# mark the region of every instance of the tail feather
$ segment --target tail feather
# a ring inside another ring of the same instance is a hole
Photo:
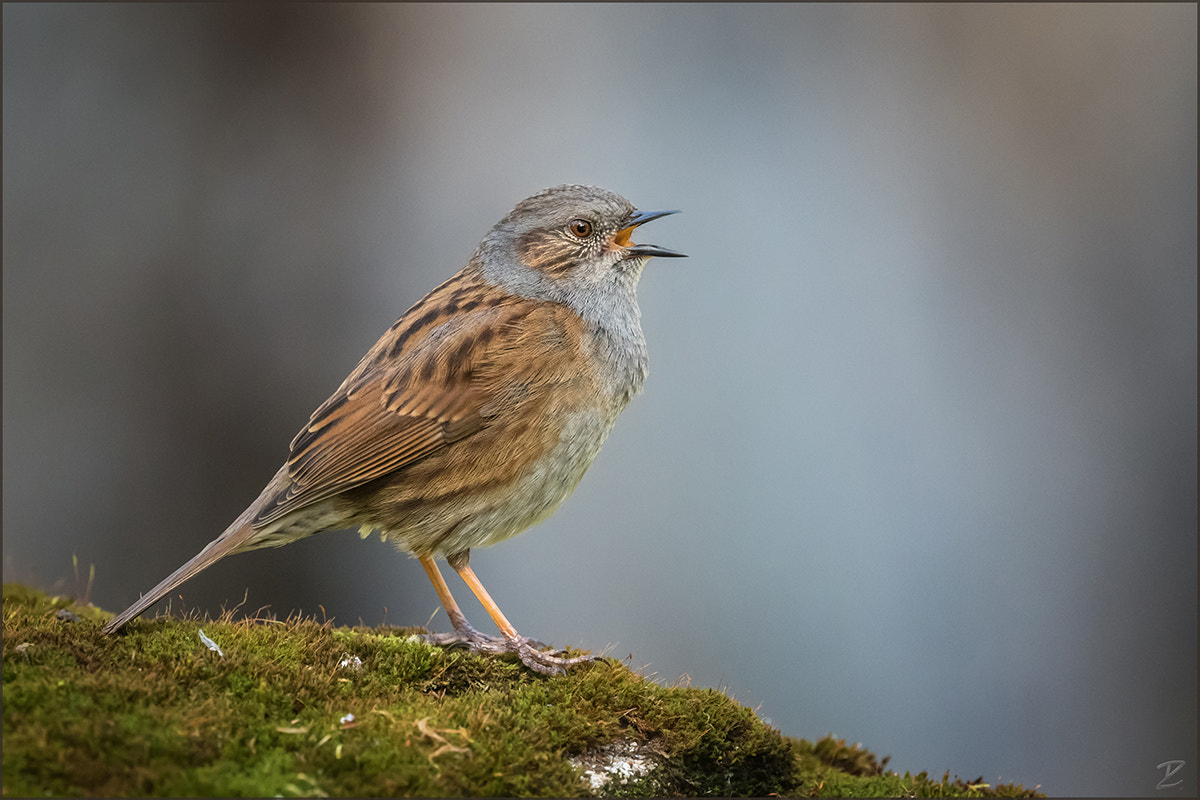
[[[195,556],[172,573],[128,608],[104,626],[103,632],[107,634],[115,633],[127,623],[141,614],[177,587],[225,556],[251,548],[256,533],[247,520],[249,513],[245,513],[220,536],[211,542]]]

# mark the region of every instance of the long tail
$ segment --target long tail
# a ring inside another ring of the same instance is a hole
[[[199,553],[171,574],[119,615],[105,625],[102,631],[107,634],[114,633],[180,585],[227,555],[254,548],[259,532],[254,530],[249,522],[258,503],[249,508],[217,538],[204,547]]]

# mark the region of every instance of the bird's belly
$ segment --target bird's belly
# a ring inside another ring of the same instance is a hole
[[[386,527],[368,523],[361,525],[364,536],[374,530],[406,551],[420,556],[445,557],[465,550],[489,546],[511,537],[548,518],[574,490],[597,455],[613,426],[616,416],[597,409],[576,411],[567,418],[557,443],[542,456],[530,463],[516,480],[502,487],[461,495],[432,513],[432,508],[411,516],[400,525]]]

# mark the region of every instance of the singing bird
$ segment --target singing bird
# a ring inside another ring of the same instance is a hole
[[[470,550],[502,541],[549,517],[573,491],[599,451],[621,411],[641,389],[647,370],[647,354],[635,289],[650,257],[679,257],[685,254],[630,240],[635,228],[675,211],[639,211],[620,195],[595,187],[562,184],[522,200],[488,232],[464,268],[415,304],[381,337],[290,443],[290,456],[252,504],[217,538],[103,628],[111,634],[190,578],[229,554],[286,544],[321,531],[351,528],[377,533],[420,560],[448,614],[455,632],[425,636],[434,645],[460,644],[482,653],[515,653],[530,669],[549,674],[594,657],[566,658],[517,633],[468,565]],[[472,590],[500,630],[500,637],[483,634],[468,624],[435,563],[443,557]]]

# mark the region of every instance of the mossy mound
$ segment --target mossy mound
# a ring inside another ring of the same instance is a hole
[[[1033,795],[1019,786],[989,786],[889,772],[868,752],[828,737],[815,744],[788,738],[761,722],[752,710],[711,689],[661,686],[613,661],[591,663],[554,678],[534,674],[514,660],[430,647],[411,635],[420,629],[338,628],[309,619],[205,620],[166,618],[131,623],[127,635],[108,637],[99,630],[108,613],[15,585],[5,585],[3,635],[3,775],[5,795],[318,796],[708,795],[821,795]]]

